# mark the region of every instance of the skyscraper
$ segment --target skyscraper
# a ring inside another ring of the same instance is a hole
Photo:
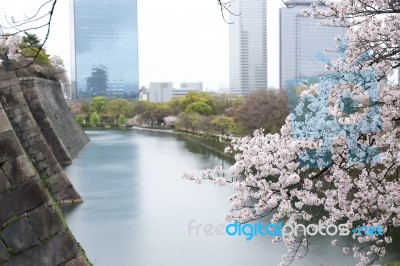
[[[308,9],[311,3],[317,1],[301,0],[292,0],[287,2],[289,8],[285,7],[280,9],[280,87],[285,88],[286,82],[294,79],[306,77],[318,76],[324,73],[325,64],[322,59],[325,49],[335,50],[335,45],[334,40],[335,36],[344,36],[346,29],[339,27],[327,27],[318,25],[318,20],[303,16],[301,13],[303,9]]]
[[[77,90],[79,97],[92,97],[96,95],[102,95],[114,97],[133,97],[137,95],[139,83],[138,62],[138,37],[137,14],[137,0],[71,0],[73,21],[72,30],[72,70],[71,72],[73,89]]]
[[[244,95],[257,90],[267,89],[267,25],[266,20],[267,4],[266,0],[230,0],[231,5],[230,10],[233,14],[230,14],[230,56],[230,92],[239,95]]]

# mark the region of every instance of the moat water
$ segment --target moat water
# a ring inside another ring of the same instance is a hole
[[[219,156],[194,143],[183,140],[176,136],[163,133],[130,131],[108,131],[86,131],[92,141],[89,145],[72,164],[65,169],[73,184],[84,199],[84,204],[63,210],[68,225],[94,265],[145,266],[262,266],[277,265],[286,249],[283,244],[272,244],[272,236],[258,236],[247,242],[245,237],[222,235],[206,235],[201,227],[197,235],[196,228],[189,233],[189,222],[194,226],[210,224],[215,226],[219,224],[226,226],[225,215],[229,213],[228,197],[234,192],[230,186],[218,187],[211,183],[197,184],[181,178],[182,173],[189,170],[198,171],[218,165],[229,167],[229,163]],[[313,236],[306,258],[296,261],[291,265],[318,266],[336,266],[355,265],[356,261],[349,255],[343,255],[341,248],[331,246],[332,237]],[[391,247],[383,261],[400,259],[400,244]],[[338,239],[345,242],[351,240]]]

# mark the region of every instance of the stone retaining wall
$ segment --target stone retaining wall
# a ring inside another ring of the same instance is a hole
[[[83,200],[71,184],[49,146],[44,137],[41,130],[35,120],[25,99],[19,84],[14,71],[2,71],[0,74],[0,100],[11,125],[30,160],[38,172],[40,177],[46,185],[50,193],[58,203],[63,204],[79,203]],[[3,154],[1,149],[0,153]]]
[[[24,78],[18,80],[25,98],[32,113],[53,153],[60,163],[64,165],[69,164],[88,143],[89,139],[80,126],[75,121],[64,99],[60,83],[48,80],[37,78]]]
[[[18,86],[15,76],[7,74],[8,80],[4,73],[0,73],[2,102],[7,102],[7,113],[0,103],[0,226],[0,264],[8,266],[26,266],[34,265],[49,266],[58,265],[73,266],[90,265],[83,251],[70,232],[63,220],[62,215],[58,208],[57,204],[48,192],[44,184],[38,175],[19,141],[33,144],[25,145],[25,149],[32,150],[42,150],[42,144],[34,144],[34,142],[42,143],[42,138],[35,130],[29,131],[35,127],[29,114],[27,107],[22,101],[23,97],[21,92],[17,90]],[[13,126],[19,130],[19,138],[17,137],[7,116],[12,114]],[[36,160],[37,164],[50,164],[49,162]],[[32,156],[38,156],[43,152],[38,152]],[[13,91],[5,92],[10,87]]]

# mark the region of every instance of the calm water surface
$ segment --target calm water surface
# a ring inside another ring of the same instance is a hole
[[[208,236],[203,233],[197,236],[195,230],[189,236],[188,223],[192,220],[196,220],[191,224],[222,224],[226,226],[225,216],[229,211],[229,203],[226,199],[233,193],[230,187],[217,187],[210,183],[199,184],[181,179],[182,172],[190,170],[197,171],[219,165],[230,167],[224,159],[192,143],[180,139],[176,136],[150,132],[124,131],[88,131],[91,143],[72,164],[65,169],[72,182],[86,202],[81,205],[64,211],[67,222],[75,236],[84,248],[89,258],[94,265],[108,266],[112,265],[165,266],[230,266],[234,265],[253,266],[262,266],[277,265],[285,250],[284,244],[271,244],[272,237],[257,237],[247,242],[245,238],[218,235]],[[330,245],[331,238],[321,237],[313,239],[309,253],[306,258],[291,265],[318,265],[335,266],[354,265],[355,261],[349,256],[344,256],[340,249]],[[394,248],[386,259],[400,258],[399,252]]]

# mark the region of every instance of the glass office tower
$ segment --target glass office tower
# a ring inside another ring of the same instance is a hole
[[[73,87],[77,92],[78,98],[91,97],[98,95],[102,95],[112,97],[123,97],[127,98],[136,97],[138,93],[139,83],[138,58],[138,37],[137,14],[137,0],[71,0],[73,21],[72,22],[72,68],[71,74]]]
[[[231,0],[229,9],[234,13],[230,15],[230,31],[229,35],[230,51],[230,92],[239,95],[244,95],[257,90],[267,89],[267,25],[266,20],[267,4],[266,0]]]
[[[329,55],[325,53],[325,49],[337,50],[334,40],[335,36],[339,36],[343,37],[345,34],[345,28],[339,27],[318,26],[319,20],[305,17],[301,14],[302,10],[309,8],[310,4],[318,1],[300,0],[287,1],[289,8],[285,7],[280,9],[280,87],[285,88],[288,81],[305,77],[313,77],[323,75],[325,70],[324,55],[331,59],[337,57],[336,53]]]

